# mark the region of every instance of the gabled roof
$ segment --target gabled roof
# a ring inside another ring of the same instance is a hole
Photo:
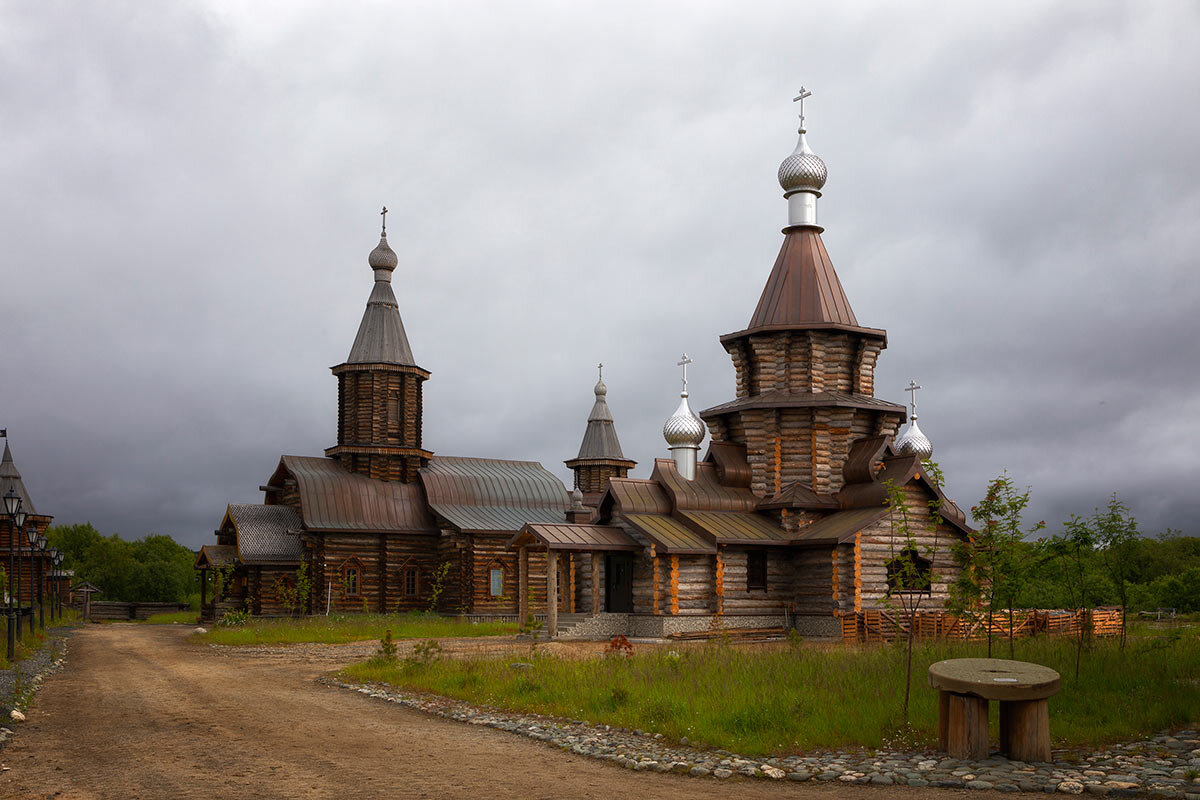
[[[760,501],[758,505],[759,510],[791,509],[814,510],[836,510],[840,506],[834,497],[817,493],[810,485],[798,481],[787,485],[779,492]]]
[[[419,483],[384,482],[346,471],[334,459],[318,457],[284,456],[268,484],[279,487],[288,475],[296,480],[300,501],[300,513],[305,527],[312,530],[423,533],[437,533],[437,525],[428,509],[423,489]]]
[[[571,468],[583,461],[609,461],[621,462],[631,467],[637,463],[624,457],[615,428],[612,415],[606,401],[607,390],[602,380],[594,388],[595,398],[578,454],[574,459],[564,462]]]
[[[0,495],[6,494],[11,486],[22,501],[22,508],[27,515],[37,515],[36,510],[22,481],[21,476],[14,462],[7,439],[4,446],[2,459],[0,459]]]
[[[790,543],[798,545],[822,545],[835,544],[849,540],[861,530],[886,516],[890,513],[890,508],[885,506],[839,511],[816,521],[804,527],[790,537]]]
[[[230,545],[204,545],[200,550],[194,564],[194,569],[202,569],[220,567],[237,563],[236,548]]]
[[[292,507],[284,505],[229,504],[221,527],[231,526],[235,532],[238,558],[243,563],[298,563],[301,559],[303,550],[299,535],[303,527],[300,517]]]
[[[788,229],[777,258],[749,324],[745,330],[721,337],[722,342],[763,331],[821,328],[843,329],[886,340],[886,333],[881,330],[860,327],[817,229],[805,227]]]
[[[544,546],[551,550],[605,551],[636,551],[642,549],[629,535],[619,527],[587,524],[553,524],[531,523],[524,526],[508,543],[509,549],[525,545]]]
[[[610,478],[608,485],[598,504],[599,518],[603,520],[611,519],[613,514],[649,513],[670,514],[671,503],[665,492],[653,480],[625,478]]]
[[[568,492],[560,481],[536,462],[437,456],[419,472],[431,509],[461,531],[519,531],[527,523],[563,523],[570,505]]]
[[[376,280],[346,363],[381,363],[416,366],[399,311],[397,302],[390,283],[384,280]]]

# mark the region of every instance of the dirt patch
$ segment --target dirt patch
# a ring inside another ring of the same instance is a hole
[[[74,634],[66,667],[48,680],[8,748],[1,752],[0,796],[79,798],[311,798],[358,797],[605,798],[628,796],[663,798],[767,798],[821,796],[844,798],[926,797],[930,790],[737,780],[733,782],[634,772],[549,747],[513,734],[443,720],[317,682],[320,675],[372,652],[376,643],[241,648],[213,647],[186,641],[191,629],[180,626],[91,625]],[[471,648],[499,647],[498,652],[528,653],[528,644],[475,642]],[[1000,793],[944,791],[939,796],[966,794],[978,800],[1001,797]],[[442,640],[449,650],[468,640]],[[587,653],[587,647],[551,645]]]

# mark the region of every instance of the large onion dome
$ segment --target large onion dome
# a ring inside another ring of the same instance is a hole
[[[895,449],[901,455],[918,455],[923,461],[932,457],[933,451],[932,443],[921,431],[914,416],[906,431],[895,441]]]
[[[778,171],[778,180],[786,195],[800,191],[821,191],[827,179],[827,168],[825,162],[811,150],[806,140],[805,130],[800,128],[798,143],[793,153],[783,160]]]
[[[668,419],[664,425],[663,434],[670,448],[685,447],[698,448],[702,443],[707,431],[705,423],[691,410],[688,400],[688,395],[685,390],[681,395],[681,401],[675,412]]]
[[[386,238],[386,232],[383,232],[379,244],[373,249],[369,255],[369,265],[372,269],[393,271],[398,265],[398,256],[390,247]]]

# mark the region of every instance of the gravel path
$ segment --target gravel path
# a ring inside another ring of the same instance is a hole
[[[65,667],[47,677],[26,721],[1,753],[0,797],[119,798],[373,798],[377,797],[584,798],[769,798],[814,797],[867,799],[928,797],[930,789],[823,782],[767,781],[736,776],[723,780],[624,769],[615,764],[482,724],[467,725],[324,683],[319,678],[340,664],[361,658],[363,645],[238,650],[189,644],[187,626],[89,625],[74,633]],[[1001,792],[947,790],[938,797],[1000,798]]]

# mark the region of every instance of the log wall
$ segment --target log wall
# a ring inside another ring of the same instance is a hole
[[[722,549],[723,573],[723,610],[725,614],[779,614],[790,606],[794,593],[792,555],[784,550],[767,550],[767,589],[750,591],[747,586],[747,550],[726,547]],[[710,586],[712,581],[711,558],[705,558],[709,565],[708,580]]]
[[[799,550],[792,554],[791,566],[794,583],[793,594],[793,607],[796,614],[812,616],[819,615],[832,615],[834,608],[832,584],[832,547]]]

